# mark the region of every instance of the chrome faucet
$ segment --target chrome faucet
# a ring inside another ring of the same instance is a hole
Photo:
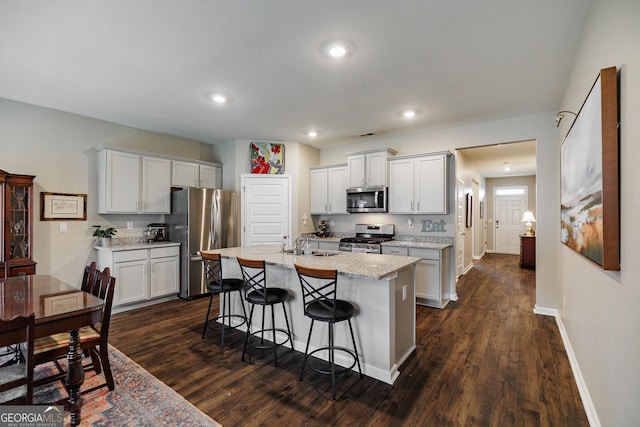
[[[302,236],[299,236],[299,237],[295,239],[293,246],[293,254],[296,255],[301,255],[302,253],[302,248],[303,240]]]

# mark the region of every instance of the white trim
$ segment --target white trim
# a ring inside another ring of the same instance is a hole
[[[601,425],[596,409],[592,400],[585,381],[580,369],[577,359],[571,345],[569,338],[558,310],[549,308],[539,307],[537,304],[532,311],[536,314],[554,316],[559,329],[576,383],[590,426],[595,427],[601,427]]]

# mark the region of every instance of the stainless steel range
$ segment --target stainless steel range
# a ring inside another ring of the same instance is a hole
[[[393,239],[395,227],[393,224],[356,224],[356,237],[342,238],[339,243],[339,250],[343,251],[381,254],[381,243]]]

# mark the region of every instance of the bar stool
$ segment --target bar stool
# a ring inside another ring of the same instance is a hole
[[[202,339],[204,339],[207,328],[214,329],[209,323],[213,321],[215,325],[220,320],[221,342],[221,349],[224,345],[224,338],[225,330],[237,327],[247,323],[247,318],[241,292],[244,286],[244,279],[234,278],[222,278],[222,264],[220,254],[200,253],[205,267],[206,286],[210,293],[210,299],[202,334]],[[230,295],[233,291],[239,293],[243,314],[231,314],[231,300]],[[214,295],[220,295],[222,310],[222,314],[212,319],[209,318]],[[241,320],[238,324],[232,325],[231,323],[233,318]]]
[[[337,287],[337,270],[311,268],[295,264],[302,290],[303,298],[304,314],[311,319],[311,323],[300,375],[300,379],[302,380],[308,358],[316,352],[328,350],[330,370],[324,370],[316,368],[309,364],[310,369],[322,374],[330,374],[332,379],[332,397],[335,401],[336,387],[336,375],[349,371],[357,364],[360,378],[362,378],[362,373],[352,326],[351,319],[355,313],[354,305],[348,301],[336,299]],[[309,353],[309,345],[315,320],[329,323],[328,346],[318,348]],[[346,320],[348,323],[354,350],[343,347],[334,346],[334,324]],[[335,350],[343,351],[348,354],[354,359],[352,364],[347,368],[341,367],[337,371],[334,356]]]
[[[267,287],[265,261],[263,260],[251,260],[238,257],[237,259],[241,269],[245,283],[245,299],[251,306],[248,322],[247,332],[242,357],[243,362],[248,345],[261,349],[273,349],[275,367],[277,367],[277,347],[283,345],[288,341],[293,352],[292,334],[289,325],[285,304],[284,304],[288,297],[288,293],[286,289],[274,287]],[[282,303],[286,326],[286,330],[275,327],[274,305]],[[251,332],[251,326],[254,309],[256,305],[262,306],[262,320],[261,327],[258,331]],[[271,328],[265,328],[265,313],[267,305],[271,307]],[[283,341],[277,342],[276,330],[283,333],[287,336]],[[269,343],[265,342],[265,332],[271,332],[272,341]],[[256,337],[260,335],[259,342],[250,342],[252,337]]]

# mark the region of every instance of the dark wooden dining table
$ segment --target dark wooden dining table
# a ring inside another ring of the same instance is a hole
[[[102,316],[103,300],[91,294],[78,289],[49,275],[28,275],[6,278],[0,278],[0,318],[7,320],[17,316],[23,316],[31,313],[35,313],[35,337],[39,338],[62,332],[70,332],[69,349],[67,354],[68,368],[66,376],[66,384],[69,393],[68,408],[71,415],[71,425],[79,425],[81,420],[82,397],[80,389],[84,381],[84,371],[82,365],[82,353],[79,340],[78,329],[84,326],[94,324],[100,321]]]

